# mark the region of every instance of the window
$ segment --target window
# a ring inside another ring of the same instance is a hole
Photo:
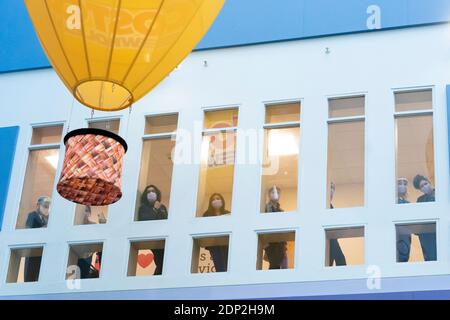
[[[163,220],[168,218],[172,178],[173,164],[173,155],[176,144],[176,134],[178,118],[177,113],[172,115],[150,116],[146,118],[145,132],[141,162],[140,174],[136,204],[136,209],[135,220],[139,221],[154,220]]]
[[[7,283],[37,282],[39,279],[42,258],[43,252],[43,247],[36,247],[34,248],[29,248],[11,249],[10,254],[10,258],[8,271],[7,278]]]
[[[435,178],[434,155],[433,120],[433,113],[432,90],[422,90],[424,91],[404,92],[395,93],[395,99],[396,155],[396,198],[397,203],[402,204],[416,202],[435,202]]]
[[[163,267],[165,247],[165,240],[152,240],[150,241],[139,241],[131,242],[130,246],[130,250],[128,268],[128,276],[132,277],[139,276],[146,276],[161,275],[163,271]]]
[[[365,160],[365,120],[364,116],[365,100],[365,96],[360,97],[329,99],[329,106],[328,135],[328,159],[327,182],[327,208],[347,208],[364,206]]]
[[[108,206],[104,206],[96,207],[92,206],[76,205],[74,223],[74,225],[84,225],[103,224],[107,223],[108,215]],[[109,131],[119,136],[120,123],[120,119],[109,119],[107,120],[90,120],[87,127],[91,128],[100,129],[104,130]]]
[[[210,217],[230,214],[232,206],[232,196],[234,176],[236,143],[236,129],[238,121],[238,109],[226,109],[228,110],[210,111],[205,112],[204,128],[201,152],[201,164],[197,202],[197,217]]]
[[[295,232],[287,232],[283,233],[258,234],[258,239],[257,270],[270,270],[289,269],[293,269],[295,264]]]
[[[262,213],[282,212],[284,211],[291,212],[297,210],[298,168],[300,137],[300,103],[270,105],[266,106],[266,116],[264,149],[260,209]]]
[[[396,232],[397,262],[412,262],[433,261],[437,261],[436,231],[436,223],[425,223],[421,224],[414,224],[396,225]]]
[[[333,267],[334,266],[343,266],[360,265],[364,264],[364,227],[351,227],[353,228],[331,229],[326,231],[326,253],[325,266]]]
[[[102,260],[103,243],[94,243],[90,244],[70,245],[69,248],[69,256],[67,269],[66,274],[66,279],[94,279],[100,277]]]
[[[20,229],[27,228],[40,228],[47,227],[50,212],[51,198],[54,190],[56,171],[58,166],[59,156],[59,150],[63,126],[61,125],[33,128],[32,138],[31,140],[32,144],[29,148],[29,153],[27,167],[25,175],[16,228]]]
[[[205,273],[226,272],[228,268],[229,236],[219,236],[215,237],[194,238],[193,245],[192,263],[191,270],[192,273]]]

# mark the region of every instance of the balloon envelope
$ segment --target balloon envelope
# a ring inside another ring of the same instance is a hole
[[[193,49],[208,30],[220,11],[225,0],[24,0],[42,45],[52,65],[64,83],[78,101],[93,109],[111,111],[127,108],[150,91],[167,76]]]

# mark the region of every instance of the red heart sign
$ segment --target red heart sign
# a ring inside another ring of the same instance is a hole
[[[145,269],[146,268],[149,266],[150,266],[154,259],[154,257],[153,253],[150,253],[146,254],[139,254],[138,257],[138,262],[139,266]]]

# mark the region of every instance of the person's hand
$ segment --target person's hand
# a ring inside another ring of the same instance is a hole
[[[154,204],[154,208],[159,209],[161,207],[161,203],[158,201],[157,200]]]

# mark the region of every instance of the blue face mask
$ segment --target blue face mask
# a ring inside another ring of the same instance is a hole
[[[431,194],[433,191],[433,190],[432,186],[428,183],[424,185],[421,189],[422,192],[427,195]]]
[[[406,194],[407,192],[407,186],[405,185],[399,185],[398,188],[398,194],[401,195],[401,196]]]

